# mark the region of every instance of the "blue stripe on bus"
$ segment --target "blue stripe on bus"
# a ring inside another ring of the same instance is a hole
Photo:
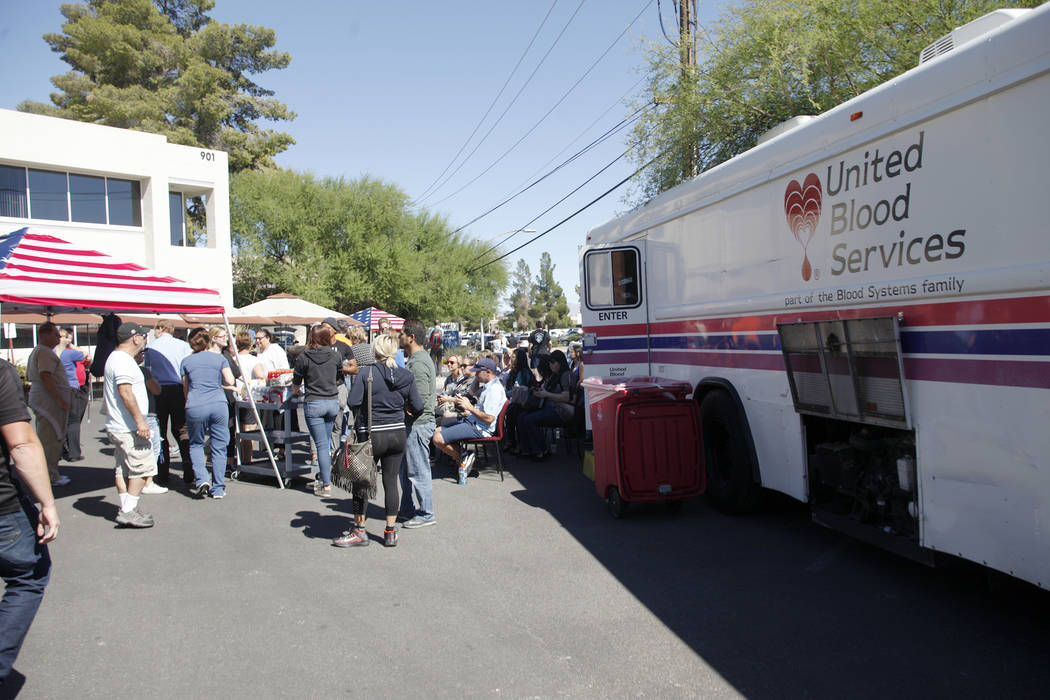
[[[906,354],[1019,355],[1050,356],[1050,329],[1002,329],[947,331],[926,331],[901,329],[902,350]],[[711,335],[655,336],[648,340],[645,336],[618,338],[599,338],[597,346],[590,349],[596,351],[643,350],[650,346],[654,350],[678,349],[683,350],[780,351],[779,336],[775,334],[709,334]]]
[[[994,329],[977,331],[973,330],[955,331],[902,331],[902,349],[905,354],[966,354],[989,355],[1050,355],[1050,329]]]

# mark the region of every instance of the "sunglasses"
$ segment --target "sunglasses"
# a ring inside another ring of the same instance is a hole
[[[446,364],[449,365],[458,365],[458,362],[454,361],[446,361]]]

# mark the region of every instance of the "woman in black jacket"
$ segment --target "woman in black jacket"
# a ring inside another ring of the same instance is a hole
[[[331,496],[331,438],[335,421],[339,411],[337,384],[339,380],[340,360],[339,354],[332,346],[333,332],[326,325],[316,325],[311,328],[307,348],[295,360],[292,384],[296,386],[304,385],[304,415],[316,452],[320,476],[314,485],[314,493],[319,496]]]
[[[405,416],[406,409],[416,416],[423,411],[423,404],[415,384],[414,375],[408,370],[397,366],[395,358],[398,348],[397,338],[384,333],[375,339],[373,346],[376,364],[360,368],[347,399],[348,408],[357,412],[356,427],[359,437],[364,438],[367,434],[369,408],[367,402],[369,382],[372,386],[371,417],[371,437],[373,456],[381,463],[386,525],[384,532],[384,545],[390,547],[397,545],[396,518],[400,503],[398,476],[406,441]],[[354,527],[331,542],[336,547],[366,546],[369,542],[365,526],[368,495],[355,489],[353,497]]]

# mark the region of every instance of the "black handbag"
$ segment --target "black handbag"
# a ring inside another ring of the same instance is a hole
[[[356,430],[349,430],[347,439],[335,449],[332,460],[332,483],[355,496],[368,499],[374,497],[377,491],[377,471],[370,438],[372,423],[372,386],[373,380],[371,367],[368,368],[367,409],[368,413],[367,424],[368,433],[363,440],[356,440]]]

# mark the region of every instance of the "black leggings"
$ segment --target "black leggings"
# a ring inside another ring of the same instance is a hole
[[[406,443],[406,433],[404,427],[391,430],[374,430],[371,435],[373,455],[379,462],[382,468],[382,476],[385,511],[387,516],[396,515],[400,506],[399,477],[399,472]],[[366,514],[366,499],[355,495],[353,499],[354,514]]]

